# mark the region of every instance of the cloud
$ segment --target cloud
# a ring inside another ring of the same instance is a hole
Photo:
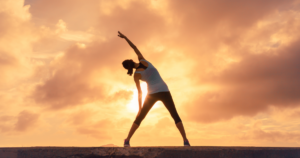
[[[131,39],[132,39],[136,46],[139,46],[150,40],[152,38],[158,35],[164,35],[167,30],[167,24],[164,17],[155,9],[150,6],[147,2],[137,1],[131,1],[126,8],[117,5],[111,9],[111,14],[106,14],[104,13],[100,14],[99,21],[97,28],[101,31],[103,35],[108,37],[112,36],[117,37],[114,32],[120,31],[126,35]],[[107,24],[111,27],[106,27]],[[117,40],[120,41],[122,40]]]
[[[158,121],[155,125],[157,129],[158,128],[161,129],[166,128],[172,126],[174,126],[174,122],[172,122],[169,118],[165,117],[159,120]]]
[[[7,76],[9,73],[9,71],[15,71],[18,65],[19,64],[17,59],[13,56],[8,53],[2,52],[0,52],[0,70],[2,73],[1,77],[2,79],[2,83],[1,81],[0,85],[5,84],[8,82],[9,78]]]
[[[127,101],[130,101],[132,99],[133,93],[132,91],[123,90],[119,90],[121,91],[118,91],[112,95],[111,95],[106,98],[105,99],[106,102],[113,102],[117,100],[123,100],[123,99]]]
[[[109,75],[104,70],[108,69],[111,72],[123,70],[121,63],[126,57],[127,50],[129,50],[133,52],[126,42],[117,37],[117,28],[105,27],[101,24],[97,29],[103,33],[110,32],[109,36],[103,34],[101,35],[108,38],[104,41],[100,38],[95,37],[92,42],[87,44],[83,47],[78,47],[78,45],[73,45],[63,53],[63,55],[51,63],[51,69],[52,73],[49,78],[45,80],[36,87],[34,92],[31,97],[34,99],[37,104],[42,104],[52,109],[61,109],[93,102],[99,100],[103,100],[111,98],[115,100],[122,96],[129,99],[132,94],[131,92],[125,93],[124,90],[118,90],[114,95],[117,97],[109,97],[108,92],[110,87],[114,86],[105,84],[109,80],[113,81],[114,79],[108,79]],[[112,26],[123,26],[121,19],[128,19],[129,17],[141,22],[144,27],[140,27],[144,34],[149,35],[153,32],[160,33],[156,31],[161,29],[161,27],[153,27],[157,24],[163,23],[163,19],[152,10],[142,3],[133,1],[129,8],[124,9],[124,8],[117,7],[112,14],[102,14],[100,18],[100,22]],[[125,29],[119,28],[122,30],[132,30],[127,33],[133,32],[131,33],[134,38],[138,33],[136,28],[134,33],[131,28],[135,27],[135,24],[124,21],[122,22],[127,25]],[[139,8],[143,7],[146,10],[141,12],[151,19],[143,19],[142,16],[131,13],[135,7]],[[59,26],[66,29],[66,24],[61,21]],[[119,78],[116,78],[114,82],[120,82]],[[123,42],[123,45],[118,45],[119,42]],[[110,37],[113,31],[114,37]],[[135,41],[140,41],[141,37],[140,37]],[[125,73],[119,75],[127,76]],[[68,27],[71,24],[66,22]],[[150,31],[147,27],[151,28]],[[97,80],[96,77],[100,77]],[[145,22],[140,21],[145,20]],[[158,21],[154,23],[153,21]]]
[[[41,1],[33,1],[30,5],[30,13],[32,14],[32,18],[36,20],[34,21],[40,24],[46,24],[49,26],[54,27],[57,22],[61,19],[67,23],[69,27],[73,30],[87,30],[92,26],[94,25],[95,21],[95,19],[97,19],[99,11],[99,1],[95,0],[89,1],[90,2],[86,2],[79,0],[72,0],[74,1],[66,0],[45,0]]]
[[[100,140],[111,139],[110,135],[109,137],[107,133],[108,132],[103,132],[99,130],[95,129],[94,129],[78,128],[77,131],[78,132],[81,134],[87,135]]]
[[[25,78],[30,76],[30,72],[24,67],[28,66],[26,62],[25,56],[31,53],[29,44],[34,40],[32,32],[30,23],[28,22],[30,18],[30,13],[28,13],[28,6],[23,6],[22,1],[17,0],[15,1],[1,1],[0,4],[2,6],[0,10],[0,19],[1,17],[0,26],[0,69],[2,73],[1,76],[2,80],[0,82],[0,88],[9,88],[20,83],[20,78]],[[17,71],[23,71],[23,73],[14,73]],[[22,55],[18,53],[23,52]]]
[[[110,130],[115,129],[111,121],[107,119],[103,120],[101,120],[96,122],[89,125],[82,125],[80,126],[76,129],[78,133],[90,136],[101,140],[102,139],[111,139],[113,135],[108,131],[112,131]]]
[[[121,67],[120,60],[117,59],[113,56],[121,53],[120,47],[114,47],[113,40],[108,42],[100,43],[96,42],[86,46],[85,48],[81,48],[76,45],[72,46],[63,56],[52,63],[52,75],[42,83],[36,86],[35,90],[31,97],[38,103],[44,104],[52,109],[60,109],[73,106],[80,105],[103,99],[108,96],[107,91],[108,85],[106,85],[102,82],[107,80],[105,72],[101,71],[106,67],[109,67],[111,72],[116,71],[116,67]],[[132,93],[120,94],[126,98]],[[95,78],[99,76],[101,78]],[[111,51],[114,52],[112,55]]]
[[[74,105],[78,105],[90,102],[99,99],[103,98],[103,94],[101,86],[93,86],[88,83],[84,78],[81,73],[69,73],[69,70],[60,70],[56,71],[55,75],[44,84],[38,85],[33,95],[34,99],[38,103],[44,104],[48,106],[52,109],[59,109],[70,106]]]
[[[251,54],[244,56],[243,60],[237,63],[233,64],[227,69],[223,71],[218,75],[213,77],[208,77],[206,81],[209,85],[214,85],[219,87],[219,90],[209,91],[197,97],[197,101],[193,102],[188,108],[192,118],[201,122],[210,122],[225,119],[229,119],[235,116],[253,116],[260,112],[266,111],[270,106],[281,107],[296,107],[300,105],[300,86],[299,82],[300,76],[300,72],[298,68],[300,65],[298,61],[300,60],[299,52],[300,48],[298,44],[300,41],[296,41],[288,47],[283,49],[275,54]]]
[[[258,140],[264,140],[273,142],[284,141],[293,142],[297,142],[297,144],[300,137],[300,133],[298,132],[283,132],[275,131],[267,132],[263,130],[254,130],[251,136],[249,136],[250,138]],[[245,139],[247,139],[246,137]]]
[[[18,131],[25,131],[29,129],[30,127],[35,126],[38,120],[39,116],[38,114],[32,113],[28,111],[24,110],[25,111],[20,112],[18,116],[17,121],[15,125],[15,129]]]
[[[220,29],[224,28],[231,33],[241,33],[246,29],[250,28],[255,24],[266,16],[272,14],[274,14],[277,10],[281,10],[283,8],[287,8],[292,6],[294,1],[292,0],[284,1],[286,0],[267,0],[263,2],[257,0],[249,1],[245,0],[239,1],[241,0],[217,1],[202,0],[198,1],[193,1],[189,3],[185,3],[184,1],[168,1],[170,10],[177,16],[172,18],[180,21],[181,30],[180,31],[182,34],[187,33],[186,37],[196,38],[200,36],[191,36],[192,34],[196,35],[200,33],[206,36],[208,35],[205,33],[213,34],[216,32],[220,33]],[[226,34],[229,32],[221,32]]]
[[[24,111],[19,112],[17,116],[5,115],[0,116],[1,123],[0,126],[0,131],[1,133],[12,134],[18,134],[30,131],[38,126],[39,117],[40,115],[26,110],[22,110]]]
[[[68,121],[67,122],[71,124],[76,126],[84,124],[91,121],[91,117],[95,115],[97,113],[94,111],[84,109],[82,110],[81,110],[77,112],[72,114],[68,117]]]
[[[15,118],[12,116],[1,116],[0,119],[1,120],[0,129],[1,133],[5,133],[11,130],[12,126],[11,128],[11,121]]]

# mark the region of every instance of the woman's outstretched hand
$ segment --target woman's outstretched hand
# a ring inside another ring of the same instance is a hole
[[[120,31],[118,31],[119,35],[117,35],[121,38],[126,38],[125,34],[124,36]]]

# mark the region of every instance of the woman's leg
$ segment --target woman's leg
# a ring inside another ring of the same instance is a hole
[[[127,140],[129,141],[139,126],[140,124],[147,114],[157,100],[155,96],[150,94],[151,95],[147,95],[144,102],[143,106],[139,115],[140,116],[137,116],[132,126],[126,139]]]
[[[186,133],[185,132],[182,122],[178,122],[176,125],[182,136],[185,142],[186,141],[187,141]]]
[[[134,123],[133,123],[128,135],[126,139],[127,140],[129,141],[134,133],[137,129],[139,126],[140,125],[138,125]]]
[[[176,125],[182,136],[185,142],[187,139],[186,134],[181,120],[178,114],[173,100],[170,92],[161,92],[161,98],[160,98],[161,100],[164,104],[166,108],[167,108],[175,122]]]

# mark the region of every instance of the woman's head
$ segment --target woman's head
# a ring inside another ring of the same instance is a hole
[[[123,67],[128,70],[127,74],[129,74],[131,76],[133,72],[133,68],[135,68],[135,62],[134,64],[133,60],[129,59],[131,60],[124,60],[122,63]]]

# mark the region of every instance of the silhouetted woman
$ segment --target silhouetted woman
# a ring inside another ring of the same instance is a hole
[[[176,125],[180,132],[183,138],[184,142],[184,146],[190,146],[189,142],[186,137],[185,131],[181,120],[176,110],[172,97],[168,88],[166,84],[162,79],[156,68],[148,61],[145,59],[135,45],[124,35],[120,31],[118,36],[125,39],[128,43],[134,50],[137,55],[140,62],[136,63],[132,60],[126,60],[122,62],[124,68],[128,70],[128,73],[131,77],[134,67],[136,70],[134,76],[134,80],[136,84],[138,92],[139,111],[135,120],[131,128],[127,137],[124,142],[124,147],[128,147],[130,146],[129,142],[132,136],[136,130],[139,126],[141,122],[145,117],[156,101],[161,100],[168,110],[174,120]],[[140,85],[140,80],[145,81],[148,87],[148,93],[145,99],[143,106],[142,105],[142,93]]]

